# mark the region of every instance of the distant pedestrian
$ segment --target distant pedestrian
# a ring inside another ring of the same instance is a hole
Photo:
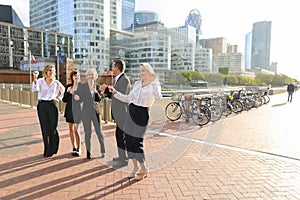
[[[293,92],[294,94],[295,88],[295,87],[293,83],[291,82],[290,82],[287,87],[288,96],[288,100],[286,101],[291,102],[292,102]]]
[[[38,116],[42,133],[44,145],[44,157],[50,157],[58,152],[59,144],[58,121],[58,104],[59,100],[62,100],[64,93],[65,89],[63,85],[59,81],[55,79],[55,65],[47,65],[44,69],[42,73],[43,77],[38,79],[39,72],[34,70],[33,75],[32,91],[38,91],[38,103],[37,108]]]
[[[141,80],[136,82],[133,86],[129,94],[125,95],[119,92],[113,87],[109,87],[110,92],[112,92],[115,98],[125,102],[129,102],[128,112],[126,113],[124,126],[125,128],[125,135],[126,147],[129,159],[132,159],[133,163],[133,169],[128,177],[139,181],[147,177],[148,171],[145,164],[145,157],[143,144],[144,138],[148,124],[149,118],[149,106],[150,108],[155,100],[160,100],[162,97],[161,90],[161,86],[152,67],[149,63],[142,63],[140,66],[140,74]]]
[[[68,123],[71,142],[73,147],[71,154],[73,156],[80,156],[81,154],[81,143],[80,136],[78,132],[78,129],[80,121],[80,116],[81,110],[79,101],[75,101],[74,98],[74,91],[76,91],[79,84],[80,84],[79,80],[80,76],[78,71],[72,71],[70,74],[71,83],[66,85],[64,96],[62,100],[66,103],[64,117],[66,118],[66,122]]]

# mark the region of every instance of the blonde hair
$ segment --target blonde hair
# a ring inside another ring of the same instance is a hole
[[[95,68],[90,68],[86,71],[86,75],[90,74],[91,72],[93,74],[95,79],[99,78],[98,77],[98,74]]]
[[[145,67],[146,70],[150,73],[155,75],[155,73],[153,67],[148,63],[141,63],[141,65]]]
[[[44,70],[42,72],[42,76],[45,77],[46,77],[46,75],[47,71],[49,71],[52,67],[53,71],[52,74],[54,78],[56,75],[56,70],[54,65],[52,64],[49,65],[45,66]]]

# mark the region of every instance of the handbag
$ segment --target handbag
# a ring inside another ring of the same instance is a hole
[[[101,113],[100,102],[98,102],[94,101],[93,104],[94,108],[96,112],[96,114],[100,114]]]

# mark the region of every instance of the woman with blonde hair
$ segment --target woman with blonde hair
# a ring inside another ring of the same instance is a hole
[[[98,77],[97,71],[93,68],[91,68],[86,71],[87,81],[81,84],[75,92],[75,97],[74,95],[75,100],[82,102],[81,119],[82,120],[85,134],[85,143],[86,147],[87,159],[91,159],[91,137],[92,129],[91,124],[93,123],[94,127],[100,146],[100,156],[101,158],[105,157],[105,148],[103,131],[102,131],[100,115],[96,113],[94,106],[94,101],[100,102],[101,98],[100,93],[100,88],[96,81]]]
[[[129,103],[128,111],[125,117],[125,122],[124,127],[125,135],[126,147],[128,154],[128,158],[132,159],[134,167],[132,171],[128,177],[133,178],[138,181],[144,179],[148,174],[148,170],[145,164],[145,156],[143,146],[144,135],[145,135],[148,124],[149,118],[149,106],[150,108],[155,100],[160,100],[162,97],[161,90],[161,86],[152,67],[149,63],[142,63],[140,66],[140,74],[141,80],[136,82],[128,95],[125,95],[117,91],[114,87],[109,87],[109,91],[113,93],[115,98],[121,101]]]
[[[44,147],[44,157],[50,157],[57,153],[59,146],[58,120],[58,101],[63,99],[64,92],[65,88],[59,81],[55,79],[55,65],[47,65],[44,69],[42,73],[43,77],[38,79],[39,72],[34,70],[33,75],[32,91],[38,91],[38,103],[37,108],[38,116],[40,123],[40,125],[42,132]]]

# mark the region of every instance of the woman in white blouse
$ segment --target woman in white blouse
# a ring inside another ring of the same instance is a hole
[[[59,81],[55,79],[55,65],[47,65],[44,69],[42,73],[43,77],[38,79],[37,78],[39,74],[37,70],[33,72],[33,76],[32,91],[38,91],[38,101],[37,110],[44,143],[44,157],[50,157],[57,153],[59,146],[59,136],[57,126],[58,128],[58,101],[62,100],[64,93],[65,89],[63,85]]]
[[[120,100],[124,102],[128,102],[129,106],[128,111],[125,118],[125,125],[124,129],[125,133],[126,148],[128,152],[128,158],[132,159],[134,167],[132,171],[128,177],[137,180],[141,180],[147,177],[148,171],[145,165],[145,156],[143,146],[143,141],[144,137],[147,127],[149,119],[149,106],[150,108],[155,100],[159,100],[162,98],[161,91],[161,86],[152,67],[149,63],[142,63],[140,66],[140,74],[141,80],[136,82],[128,95],[125,95],[117,91],[112,87],[109,88],[111,93],[113,93],[115,98]],[[139,167],[138,162],[140,165]]]

